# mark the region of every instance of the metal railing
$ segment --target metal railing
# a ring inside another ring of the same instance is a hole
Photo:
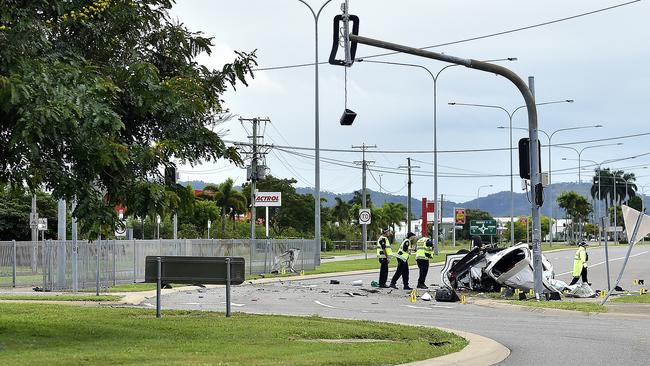
[[[236,256],[245,258],[247,275],[273,272],[311,270],[315,268],[314,261],[315,242],[311,239],[180,239],[176,240],[162,239],[158,240],[129,240],[69,241],[48,240],[35,242],[29,241],[0,241],[0,287],[38,287],[44,291],[61,290],[74,290],[109,287],[118,284],[143,282],[145,257],[155,255],[204,256]]]

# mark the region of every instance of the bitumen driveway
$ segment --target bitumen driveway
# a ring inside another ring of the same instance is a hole
[[[407,291],[402,290],[400,281],[398,290],[382,289],[375,293],[369,282],[378,278],[376,274],[344,276],[334,274],[328,278],[247,285],[232,287],[232,311],[296,315],[319,315],[329,317],[395,322],[442,327],[475,333],[496,340],[511,350],[511,354],[501,365],[650,365],[650,312],[643,313],[647,307],[635,308],[635,315],[585,313],[500,305],[496,306],[481,302],[462,304],[418,301],[411,304]],[[225,292],[223,288],[182,291],[162,296],[163,309],[225,310]],[[631,280],[650,278],[650,246],[634,247],[626,273],[621,283],[623,288],[638,289]],[[604,261],[604,248],[591,246],[589,250],[589,278],[595,289],[606,288],[606,275]],[[574,250],[545,254],[553,264],[557,278],[570,282]],[[622,264],[627,247],[611,247],[609,253],[612,286]],[[427,284],[440,284],[440,266],[430,268]],[[410,285],[417,282],[417,270],[410,270]],[[155,306],[155,297],[145,301],[143,305],[151,307]],[[353,280],[363,280],[363,286],[351,286]],[[341,284],[329,284],[332,279],[338,280]]]

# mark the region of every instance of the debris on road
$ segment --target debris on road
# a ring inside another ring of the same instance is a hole
[[[380,291],[376,289],[369,289],[363,288],[360,290],[370,293],[379,293]]]
[[[354,280],[356,281],[352,281],[351,285],[354,286],[361,286],[363,285],[363,281],[361,280]]]
[[[378,282],[373,280],[372,282],[371,280],[371,287],[379,287],[379,283]]]
[[[431,301],[432,298],[430,294],[427,292],[428,293],[424,293],[421,297],[422,300],[425,301]]]
[[[330,284],[336,284],[336,285],[340,284],[340,281],[336,280],[330,280]]]

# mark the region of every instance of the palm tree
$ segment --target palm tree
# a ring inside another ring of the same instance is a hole
[[[383,212],[388,223],[391,227],[394,233],[395,231],[395,224],[401,225],[402,220],[404,220],[406,213],[407,209],[402,203],[385,202],[382,208]]]
[[[362,203],[362,191],[360,190],[356,190],[358,191],[354,191],[352,199],[348,201],[348,203],[353,204],[357,204],[361,205]],[[369,192],[366,192],[366,206],[368,207],[372,206],[371,196]]]
[[[332,215],[335,220],[340,223],[344,222],[348,224],[350,223],[350,213],[352,205],[349,203],[343,200],[339,197],[335,197],[336,202],[334,206],[332,211]]]
[[[216,202],[216,203],[221,209],[222,231],[222,239],[225,235],[225,223],[226,219],[225,216],[228,212],[234,223],[236,213],[245,211],[246,207],[246,197],[240,192],[234,189],[234,182],[230,177],[226,181],[216,186],[211,184],[206,186],[204,189],[204,196],[209,197]]]

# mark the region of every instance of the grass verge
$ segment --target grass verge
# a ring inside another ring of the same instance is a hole
[[[650,294],[638,295],[639,294],[635,295],[624,295],[616,297],[611,299],[612,302],[619,303],[650,303]]]
[[[118,301],[122,298],[120,296],[110,295],[101,295],[97,296],[93,295],[0,295],[0,300],[28,300],[51,301],[92,301],[96,302],[105,301]]]
[[[3,330],[0,334],[0,364],[23,365],[45,364],[50,365],[113,365],[117,364],[158,365],[220,364],[227,365],[374,365],[395,364],[436,357],[461,350],[466,344],[465,340],[455,335],[434,329],[363,321],[336,320],[317,317],[298,317],[251,315],[236,313],[229,319],[220,313],[191,311],[165,311],[162,319],[156,319],[153,311],[148,309],[75,307],[58,305],[20,304],[1,303],[0,308],[0,320]],[[335,343],[320,341],[320,340],[352,340],[371,339],[383,342],[356,343],[348,342]]]
[[[508,300],[507,303],[517,305],[539,308],[546,308],[577,311],[592,313],[602,313],[607,312],[607,308],[599,303],[576,301],[542,301],[538,302],[533,300],[528,301]]]

